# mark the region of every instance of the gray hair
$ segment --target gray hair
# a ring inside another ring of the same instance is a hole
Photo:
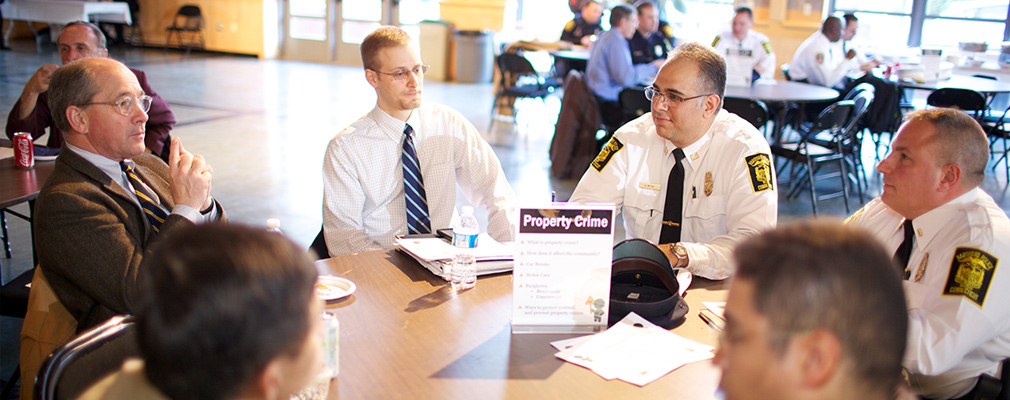
[[[86,27],[91,30],[96,38],[97,44],[98,49],[107,49],[107,44],[105,36],[101,29],[96,25],[92,23],[84,21],[74,21],[69,23],[64,26],[63,30],[72,26],[82,26]],[[61,35],[62,37],[62,30]]]
[[[97,69],[95,65],[85,62],[88,59],[81,59],[67,64],[56,69],[51,77],[49,87],[49,105],[56,129],[65,134],[73,130],[66,116],[66,110],[72,106],[81,106],[90,102],[99,93],[100,89],[95,80]]]

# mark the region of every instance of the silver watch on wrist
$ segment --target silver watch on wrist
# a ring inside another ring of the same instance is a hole
[[[687,267],[689,261],[688,254],[684,245],[680,242],[670,243],[670,251],[677,259],[677,263],[672,267],[677,268]]]

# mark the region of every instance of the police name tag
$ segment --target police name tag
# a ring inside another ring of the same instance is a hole
[[[613,221],[615,213],[613,203],[585,205],[562,203],[550,203],[544,208],[524,208],[520,210],[519,232],[516,238],[513,283],[512,332],[517,333],[543,333],[598,332],[606,329],[608,319],[613,239],[614,234]]]

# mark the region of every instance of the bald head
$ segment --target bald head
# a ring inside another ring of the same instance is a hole
[[[832,16],[826,19],[823,23],[821,31],[831,42],[836,42],[841,39],[842,28],[842,24],[840,19],[836,17]]]

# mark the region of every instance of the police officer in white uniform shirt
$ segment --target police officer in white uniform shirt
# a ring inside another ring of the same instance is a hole
[[[732,22],[732,29],[717,36],[713,41],[712,46],[721,54],[725,56],[727,49],[734,48],[749,50],[754,61],[753,70],[762,77],[773,79],[776,69],[776,57],[772,49],[767,36],[752,30],[754,24],[753,11],[747,7],[738,7],[735,12]]]
[[[910,113],[894,139],[891,152],[877,167],[883,178],[883,194],[851,216],[847,223],[866,229],[884,243],[886,249],[895,251],[895,262],[903,276],[909,316],[908,343],[903,362],[911,388],[927,399],[972,398],[980,388],[976,386],[982,374],[1000,377],[1000,362],[1010,356],[1010,269],[1006,264],[1010,259],[1010,220],[989,195],[979,189],[989,155],[988,141],[982,129],[972,118],[957,110],[937,108]]]
[[[816,32],[805,40],[796,51],[791,64],[790,76],[792,80],[800,81],[804,80],[812,84],[828,87],[838,87],[848,70],[859,67],[853,59],[856,54],[852,49],[844,53],[840,44],[842,37],[842,23],[837,17],[828,17],[824,22],[820,31]]]
[[[569,201],[576,202],[612,202],[623,215],[625,227],[629,237],[646,239],[659,244],[674,265],[685,267],[693,273],[709,279],[724,279],[732,275],[734,268],[731,258],[733,247],[744,239],[776,225],[777,213],[776,185],[767,141],[751,124],[721,108],[725,88],[726,68],[725,60],[709,47],[694,42],[679,47],[661,69],[653,86],[646,90],[652,101],[651,112],[621,127],[584,174]]]

